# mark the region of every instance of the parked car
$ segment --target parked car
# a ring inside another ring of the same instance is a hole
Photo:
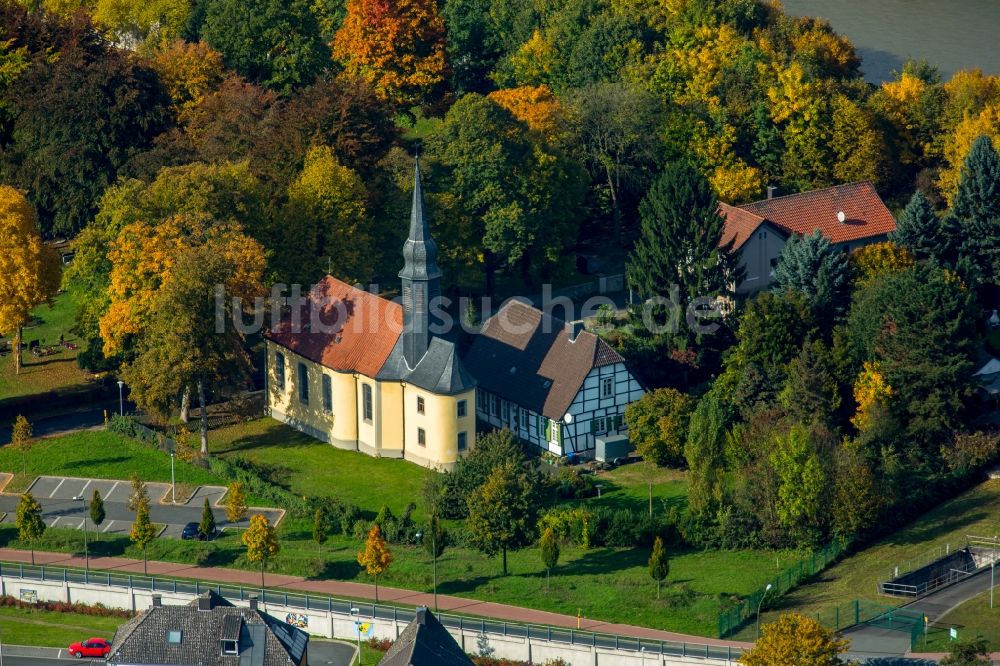
[[[78,658],[88,657],[105,658],[110,651],[110,644],[104,638],[91,638],[85,641],[73,643],[68,647],[68,653],[72,656]]]
[[[215,535],[216,530],[214,530],[212,534],[206,535],[201,533],[198,522],[190,522],[184,525],[181,535],[181,539],[186,540],[199,540],[203,541]]]

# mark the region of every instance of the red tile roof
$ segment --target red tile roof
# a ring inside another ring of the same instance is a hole
[[[818,230],[833,243],[844,243],[884,235],[896,230],[896,222],[870,182],[863,181],[818,190],[768,199],[736,207],[720,204],[720,209],[727,214],[723,241],[735,238],[734,248],[740,247],[761,221],[765,220],[790,233],[808,235]],[[838,220],[839,211],[845,214],[844,223]]]
[[[283,319],[276,330],[265,332],[265,337],[310,360],[337,371],[357,372],[374,378],[389,356],[402,331],[402,307],[398,304],[347,284],[328,275],[313,287],[302,310],[299,331],[295,332],[291,315]]]

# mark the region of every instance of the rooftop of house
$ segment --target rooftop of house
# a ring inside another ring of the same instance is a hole
[[[249,608],[234,606],[214,593],[208,592],[189,604],[178,606],[163,606],[155,596],[154,605],[117,629],[106,663],[155,666],[175,666],[197,664],[204,666],[305,666],[309,639],[308,634],[257,609],[254,601]]]
[[[464,652],[457,642],[430,610],[418,607],[415,619],[406,627],[381,660],[378,666],[471,666],[473,662]]]
[[[784,233],[806,235],[818,230],[833,243],[847,243],[888,234],[896,229],[896,222],[870,181],[862,181],[848,184],[767,199],[739,206],[720,203],[720,211],[726,215],[722,244],[732,241],[734,249],[739,249],[761,224],[769,223]]]
[[[615,350],[593,333],[578,329],[522,301],[511,300],[484,323],[464,359],[466,365],[484,389],[553,420],[561,420],[581,388],[587,375],[593,368],[624,361]]]

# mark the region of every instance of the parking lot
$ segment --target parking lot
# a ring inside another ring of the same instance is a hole
[[[32,483],[29,490],[42,506],[44,522],[50,527],[82,529],[86,514],[83,501],[73,499],[79,497],[85,498],[88,509],[94,490],[98,490],[104,502],[106,519],[97,527],[87,518],[87,529],[110,534],[128,534],[135,515],[127,506],[131,488],[130,481],[103,480],[63,477],[40,476]],[[200,521],[205,497],[209,499],[219,530],[236,526],[227,521],[223,500],[227,488],[219,486],[200,486],[186,503],[172,503],[171,485],[163,483],[147,483],[151,521],[164,526],[159,536],[179,538],[185,523]],[[14,523],[19,495],[0,495],[0,511],[5,512],[2,523]],[[275,525],[280,521],[284,512],[278,509],[252,507],[248,515],[263,514]],[[246,527],[248,521],[242,521],[239,526]]]

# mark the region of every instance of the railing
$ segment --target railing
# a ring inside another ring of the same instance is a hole
[[[974,560],[971,560],[960,567],[951,567],[947,572],[932,579],[916,585],[903,584],[890,582],[881,582],[877,583],[877,589],[880,594],[892,596],[903,596],[916,598],[924,596],[941,588],[945,587],[974,573],[978,568]]]
[[[260,597],[263,602],[292,608],[348,615],[356,608],[362,617],[405,623],[412,621],[416,614],[413,609],[382,604],[367,603],[322,595],[311,595],[265,588],[262,597],[260,588],[206,583],[195,580],[93,571],[16,563],[0,563],[0,576],[30,580],[99,585],[124,589],[197,595],[210,590],[229,600],[248,601],[252,595]],[[741,648],[685,642],[648,639],[570,629],[559,627],[499,621],[452,614],[441,613],[435,615],[446,627],[488,635],[519,638],[593,648],[609,649],[658,655],[708,659],[734,662],[742,653]]]
[[[764,586],[742,600],[735,606],[720,614],[718,620],[718,634],[721,639],[730,635],[746,623],[754,618],[763,599],[774,599],[792,589],[804,580],[820,572],[839,557],[843,550],[842,544],[835,541],[826,547],[800,560],[773,579],[768,586]]]

